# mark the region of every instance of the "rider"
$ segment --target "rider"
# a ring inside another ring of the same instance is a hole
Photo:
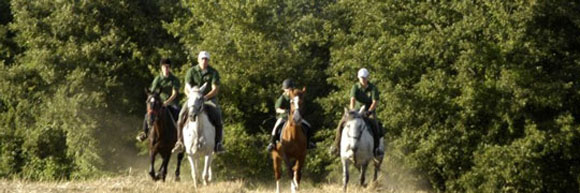
[[[365,68],[361,68],[358,72],[357,76],[360,82],[354,84],[351,90],[350,95],[350,109],[360,109],[364,105],[366,109],[363,113],[364,119],[371,129],[374,141],[374,151],[375,156],[379,156],[384,154],[383,149],[378,147],[381,138],[383,137],[384,133],[382,129],[379,125],[376,116],[376,108],[378,104],[379,96],[379,92],[377,87],[373,84],[368,81],[369,71]],[[331,146],[331,154],[338,154],[338,150],[340,147],[340,143],[342,131],[345,121],[344,116],[338,126],[336,130],[336,135],[333,146]]]
[[[282,95],[277,99],[275,106],[277,117],[277,121],[275,125],[272,132],[271,141],[267,148],[268,152],[272,150],[275,146],[276,142],[279,138],[279,134],[280,130],[285,123],[288,118],[290,107],[290,98],[289,94],[291,90],[295,88],[294,82],[290,79],[283,80],[282,88],[284,91]],[[311,149],[315,147],[315,144],[310,140],[313,132],[309,123],[302,119],[302,126],[306,131],[308,145],[308,149]]]
[[[185,79],[186,85],[184,89],[185,94],[188,96],[191,89],[195,86],[201,87],[205,83],[211,84],[211,90],[207,89],[203,91],[205,103],[204,108],[207,113],[210,120],[215,127],[216,131],[215,146],[214,152],[220,152],[224,151],[221,140],[223,135],[223,126],[220,106],[219,106],[217,97],[220,84],[220,77],[218,71],[209,65],[210,56],[207,51],[201,51],[198,55],[198,65],[193,67],[188,70]],[[181,152],[184,150],[182,132],[184,126],[186,121],[188,112],[186,104],[184,104],[180,113],[179,112],[178,127],[178,142],[175,144],[174,151]]]
[[[159,92],[161,100],[163,100],[163,106],[168,108],[171,113],[173,121],[177,118],[179,111],[178,100],[176,100],[180,86],[180,83],[177,77],[172,74],[171,69],[171,63],[170,59],[166,58],[162,58],[160,61],[161,70],[161,74],[156,77],[153,81],[150,88],[150,92]],[[137,140],[144,141],[147,137],[149,129],[145,118],[143,126],[143,132],[137,136]]]

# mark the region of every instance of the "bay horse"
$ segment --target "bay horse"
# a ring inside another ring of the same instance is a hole
[[[300,112],[303,102],[303,94],[307,91],[304,87],[302,90],[298,89],[291,89],[289,93],[291,101],[290,110],[288,120],[283,128],[280,141],[273,150],[271,154],[273,159],[273,166],[276,182],[276,192],[280,193],[280,186],[279,182],[281,177],[281,161],[284,160],[291,182],[291,189],[293,193],[298,190],[301,178],[301,171],[305,164],[305,160],[307,149],[307,139],[302,127],[302,118]]]
[[[149,142],[149,155],[150,161],[149,174],[154,181],[161,180],[165,181],[169,162],[171,157],[171,151],[177,140],[177,133],[175,123],[172,119],[171,111],[166,107],[161,106],[163,102],[157,92],[151,92],[146,89],[146,92],[148,96],[146,101],[147,109],[146,121],[149,128],[148,140]],[[184,154],[181,153],[177,155],[177,165],[175,173],[176,181],[180,181],[180,167]],[[157,173],[155,173],[154,163],[157,153],[162,157],[162,163]]]
[[[353,163],[360,173],[360,185],[365,187],[365,175],[368,164],[372,161],[374,162],[375,169],[373,181],[376,181],[378,173],[383,157],[375,157],[373,153],[373,138],[370,131],[370,126],[364,121],[362,113],[366,107],[362,106],[359,112],[355,111],[349,111],[345,108],[343,120],[346,120],[342,133],[341,140],[340,155],[343,167],[343,191],[346,192],[349,179],[349,164]],[[384,147],[382,139],[379,144],[380,148]]]
[[[204,185],[210,182],[212,178],[211,164],[212,160],[212,155],[215,144],[215,134],[216,136],[215,126],[210,121],[208,115],[204,109],[204,98],[203,91],[207,88],[207,83],[198,88],[197,85],[191,89],[187,102],[188,112],[188,119],[184,127],[183,132],[184,143],[186,151],[191,168],[191,173],[195,188],[197,188],[197,179],[196,160],[201,157],[205,157],[205,163],[203,168],[202,179]]]

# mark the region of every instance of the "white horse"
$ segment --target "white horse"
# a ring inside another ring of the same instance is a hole
[[[370,132],[370,126],[366,124],[361,114],[364,110],[364,105],[359,112],[353,111],[349,111],[345,107],[345,115],[346,121],[342,132],[341,141],[340,154],[343,167],[343,191],[346,192],[349,179],[349,164],[353,163],[356,168],[360,171],[360,185],[365,186],[364,182],[365,180],[365,175],[367,167],[370,161],[374,161],[375,167],[374,181],[376,181],[381,162],[382,162],[382,157],[374,157],[373,152],[373,138]],[[383,148],[383,140],[381,140],[379,144],[380,148]]]
[[[205,161],[202,177],[203,184],[206,185],[212,180],[212,173],[211,169],[212,155],[215,144],[215,127],[211,123],[207,114],[204,110],[204,103],[203,92],[206,88],[207,84],[205,84],[199,88],[196,86],[191,89],[187,103],[189,116],[186,124],[183,130],[183,138],[186,152],[191,168],[191,173],[195,188],[197,188],[196,173],[196,160],[204,155]]]

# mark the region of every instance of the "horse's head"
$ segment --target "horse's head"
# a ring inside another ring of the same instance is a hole
[[[150,129],[152,127],[154,123],[158,118],[161,111],[162,105],[162,101],[158,92],[152,92],[147,89],[146,90],[147,98],[146,102],[147,110],[147,114],[146,121]]]
[[[203,93],[204,91],[207,87],[207,83],[206,83],[200,87],[194,86],[190,91],[189,97],[187,103],[189,119],[190,121],[196,120],[197,116],[198,115],[203,111],[204,97]]]
[[[349,111],[346,107],[344,110],[344,117],[346,121],[344,125],[344,130],[347,130],[348,132],[349,137],[358,138],[359,138],[362,133],[363,129],[365,129],[366,125],[363,119],[363,112],[365,107],[363,106],[358,112],[355,110],[351,110]]]
[[[303,96],[306,92],[306,88],[304,86],[303,89],[291,89],[289,93],[291,105],[290,106],[290,114],[292,114],[295,122],[300,122],[302,118],[300,113],[303,106]]]

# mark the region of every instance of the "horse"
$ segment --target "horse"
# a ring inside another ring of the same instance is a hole
[[[373,181],[376,181],[379,169],[382,162],[383,157],[374,157],[373,152],[373,138],[370,132],[370,126],[364,121],[362,113],[366,107],[362,106],[359,112],[353,111],[349,111],[345,107],[344,118],[346,121],[342,132],[341,141],[340,154],[343,167],[343,191],[346,192],[349,179],[349,164],[353,163],[360,173],[360,185],[364,187],[366,169],[371,159],[374,163],[375,169]],[[379,145],[383,147],[383,141],[381,140]]]
[[[302,90],[298,89],[291,89],[290,94],[291,102],[288,120],[283,129],[282,132],[280,141],[273,150],[271,154],[273,161],[273,165],[277,187],[275,192],[280,193],[280,186],[279,182],[281,177],[281,161],[284,160],[291,182],[291,191],[294,193],[299,189],[299,185],[301,178],[301,170],[305,164],[305,160],[307,149],[307,139],[301,125],[302,119],[300,112],[303,102],[302,98],[307,89],[303,88]]]
[[[169,162],[171,157],[171,151],[173,146],[177,140],[177,133],[175,123],[172,119],[171,113],[169,109],[162,106],[163,102],[157,92],[151,92],[146,89],[146,92],[148,96],[146,101],[147,109],[146,121],[149,128],[148,140],[149,142],[149,155],[150,161],[149,174],[154,181],[161,179],[165,182]],[[184,154],[181,153],[177,155],[177,166],[175,171],[176,181],[180,181],[180,167]],[[162,157],[162,163],[157,173],[155,173],[154,163],[157,153]]]
[[[216,133],[214,125],[211,123],[207,114],[204,110],[204,99],[203,91],[207,88],[207,83],[198,88],[197,85],[191,89],[187,102],[188,110],[188,119],[184,128],[183,133],[184,143],[186,151],[191,168],[191,173],[195,188],[197,188],[196,164],[196,160],[204,155],[205,161],[202,177],[203,183],[205,185],[211,181],[212,177],[211,165],[213,152],[215,144],[215,137]]]

